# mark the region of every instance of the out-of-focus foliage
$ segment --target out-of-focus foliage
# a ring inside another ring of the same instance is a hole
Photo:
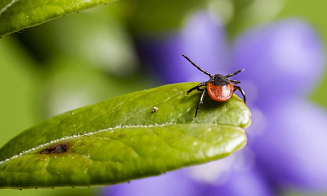
[[[199,9],[204,8],[208,0],[203,1],[193,0],[179,0],[177,3],[176,0],[167,0],[163,1],[157,0],[139,0],[137,1],[133,0],[129,0],[130,8],[129,23],[132,29],[132,31],[138,34],[155,34],[169,31],[170,30],[177,29],[183,27],[181,22],[184,18],[186,16]]]
[[[18,133],[18,129],[23,129],[31,125],[36,122],[39,116],[37,115],[38,111],[38,106],[37,104],[40,99],[38,89],[40,87],[37,70],[33,67],[36,63],[21,46],[16,40],[1,40],[0,47],[0,63],[1,61],[0,70],[0,87],[1,91],[0,102],[1,113],[0,111],[1,128],[0,146],[2,146],[11,138]]]

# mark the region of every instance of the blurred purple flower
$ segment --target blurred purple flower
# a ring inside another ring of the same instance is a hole
[[[203,12],[198,13],[190,19],[183,30],[178,34],[170,34],[159,38],[157,37],[148,37],[145,39],[140,40],[138,49],[143,63],[148,65],[154,75],[158,75],[161,82],[165,84],[170,83],[193,81],[202,81],[204,76],[179,54],[181,52],[190,57],[190,58],[204,69],[214,73],[222,73],[227,74],[230,70],[230,55],[229,46],[227,42],[225,31],[219,20],[214,20],[208,18],[208,14]]]
[[[198,188],[198,186],[194,186],[195,183],[191,179],[186,177],[182,175],[180,170],[178,171],[170,172],[162,175],[159,177],[152,177],[133,181],[130,183],[121,184],[110,187],[110,195],[119,196],[125,196],[129,195],[134,196],[145,196],[149,195],[154,196],[152,195],[159,196],[177,195],[181,195],[195,196],[201,194],[201,189]]]
[[[165,175],[133,181],[129,184],[121,184],[108,187],[108,195],[117,196],[140,195],[157,195],[161,196],[176,195],[182,196],[219,195],[239,196],[250,195],[270,196],[283,189],[295,189],[305,191],[327,191],[327,154],[325,153],[327,137],[327,112],[310,103],[300,97],[311,91],[323,73],[325,60],[324,49],[320,40],[310,25],[295,19],[278,22],[248,31],[239,37],[235,42],[231,50],[228,45],[224,29],[220,22],[204,12],[200,12],[191,17],[183,30],[177,35],[168,35],[164,38],[147,38],[146,42],[140,41],[140,55],[145,63],[150,64],[156,76],[161,78],[164,83],[195,81],[201,82],[207,80],[206,76],[197,70],[178,54],[182,52],[188,56],[197,64],[211,73],[219,73],[226,74],[245,67],[245,72],[234,77],[242,82],[242,86],[247,94],[252,115],[252,124],[247,130],[249,141],[247,147],[228,158],[203,165],[170,172]]]
[[[290,97],[263,109],[267,118],[269,126],[265,132],[259,136],[250,144],[255,153],[257,158],[257,166],[262,169],[273,184],[277,187],[281,187],[286,186],[308,192],[313,191],[326,190],[327,180],[327,155],[326,151],[327,147],[327,120],[327,112],[299,97]]]
[[[239,78],[246,83],[256,89],[256,97],[249,96],[250,100],[260,105],[265,104],[271,105],[271,101],[278,101],[286,96],[295,95],[302,95],[311,91],[317,82],[321,77],[324,70],[325,62],[324,50],[320,40],[314,30],[311,26],[299,20],[293,19],[289,19],[283,21],[254,29],[240,36],[236,41],[233,48],[233,64],[235,69],[246,68],[246,71],[241,74]]]
[[[245,67],[246,71],[239,75],[239,79],[247,84],[252,91],[246,91],[256,96],[249,96],[249,100],[253,103],[253,107],[258,107],[264,114],[267,126],[262,134],[253,138],[249,143],[256,155],[257,161],[257,167],[261,168],[274,187],[281,188],[293,188],[304,191],[327,191],[327,154],[321,149],[326,149],[326,144],[327,132],[326,112],[311,104],[299,96],[310,93],[324,72],[325,58],[325,52],[320,40],[314,30],[307,24],[298,20],[290,19],[253,30],[241,36],[234,44],[234,65],[236,69]],[[253,121],[258,120],[253,116]]]

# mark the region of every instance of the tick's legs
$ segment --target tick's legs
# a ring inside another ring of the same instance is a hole
[[[234,86],[234,92],[237,90],[239,90],[241,93],[242,94],[244,103],[246,103],[246,97],[245,93],[242,88],[238,86]]]
[[[246,69],[241,69],[243,70],[238,70],[233,73],[226,75],[226,77],[231,77],[239,73],[244,71]]]
[[[237,84],[242,83],[240,81],[236,80],[230,80],[232,83]]]
[[[194,87],[187,91],[187,95],[194,90],[198,89],[196,90],[201,91],[203,90],[201,89],[200,88],[200,87],[208,85],[207,84],[207,82],[203,82],[198,85]]]
[[[186,56],[184,54],[180,53],[185,59],[186,59],[194,66],[202,72],[209,76],[210,78],[211,76],[209,72],[208,74],[208,72],[204,70],[200,67],[197,65],[191,60]]]
[[[204,104],[203,103],[203,99],[205,94],[207,90],[208,89],[199,89],[197,90],[203,91],[201,95],[200,99],[197,106],[195,114],[195,118],[196,118],[198,111],[200,107],[200,105]]]

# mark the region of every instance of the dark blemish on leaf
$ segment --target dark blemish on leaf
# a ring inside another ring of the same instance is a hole
[[[65,17],[65,15],[62,16]]]
[[[22,189],[18,189],[21,191],[22,191]]]
[[[57,144],[57,145],[47,148],[41,151],[40,154],[54,154],[63,153],[67,152],[67,144]]]
[[[124,134],[121,134],[117,137],[121,138],[124,137]]]
[[[155,113],[159,108],[158,107],[154,107],[152,111],[152,113]]]

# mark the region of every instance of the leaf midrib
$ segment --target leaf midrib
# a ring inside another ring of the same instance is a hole
[[[74,138],[85,137],[83,136],[88,136],[99,133],[103,132],[110,131],[117,129],[130,128],[150,128],[151,130],[151,127],[163,127],[171,125],[189,125],[187,124],[194,125],[208,125],[223,126],[234,127],[242,129],[242,128],[239,127],[234,125],[221,124],[207,123],[196,123],[192,122],[194,123],[167,123],[163,124],[145,125],[129,125],[112,127],[93,132],[89,132],[84,134],[75,135],[62,137],[63,138],[58,139],[45,143],[24,151],[11,157],[4,160],[0,161],[0,165],[5,163],[14,158],[20,157],[28,153],[36,150],[42,148],[51,144],[57,143],[63,140]],[[192,137],[194,136],[187,135],[187,136]],[[195,139],[200,139],[198,138],[197,138]]]
[[[12,0],[9,4],[5,5],[0,11],[0,17],[5,11],[9,10],[7,9],[19,0]]]

